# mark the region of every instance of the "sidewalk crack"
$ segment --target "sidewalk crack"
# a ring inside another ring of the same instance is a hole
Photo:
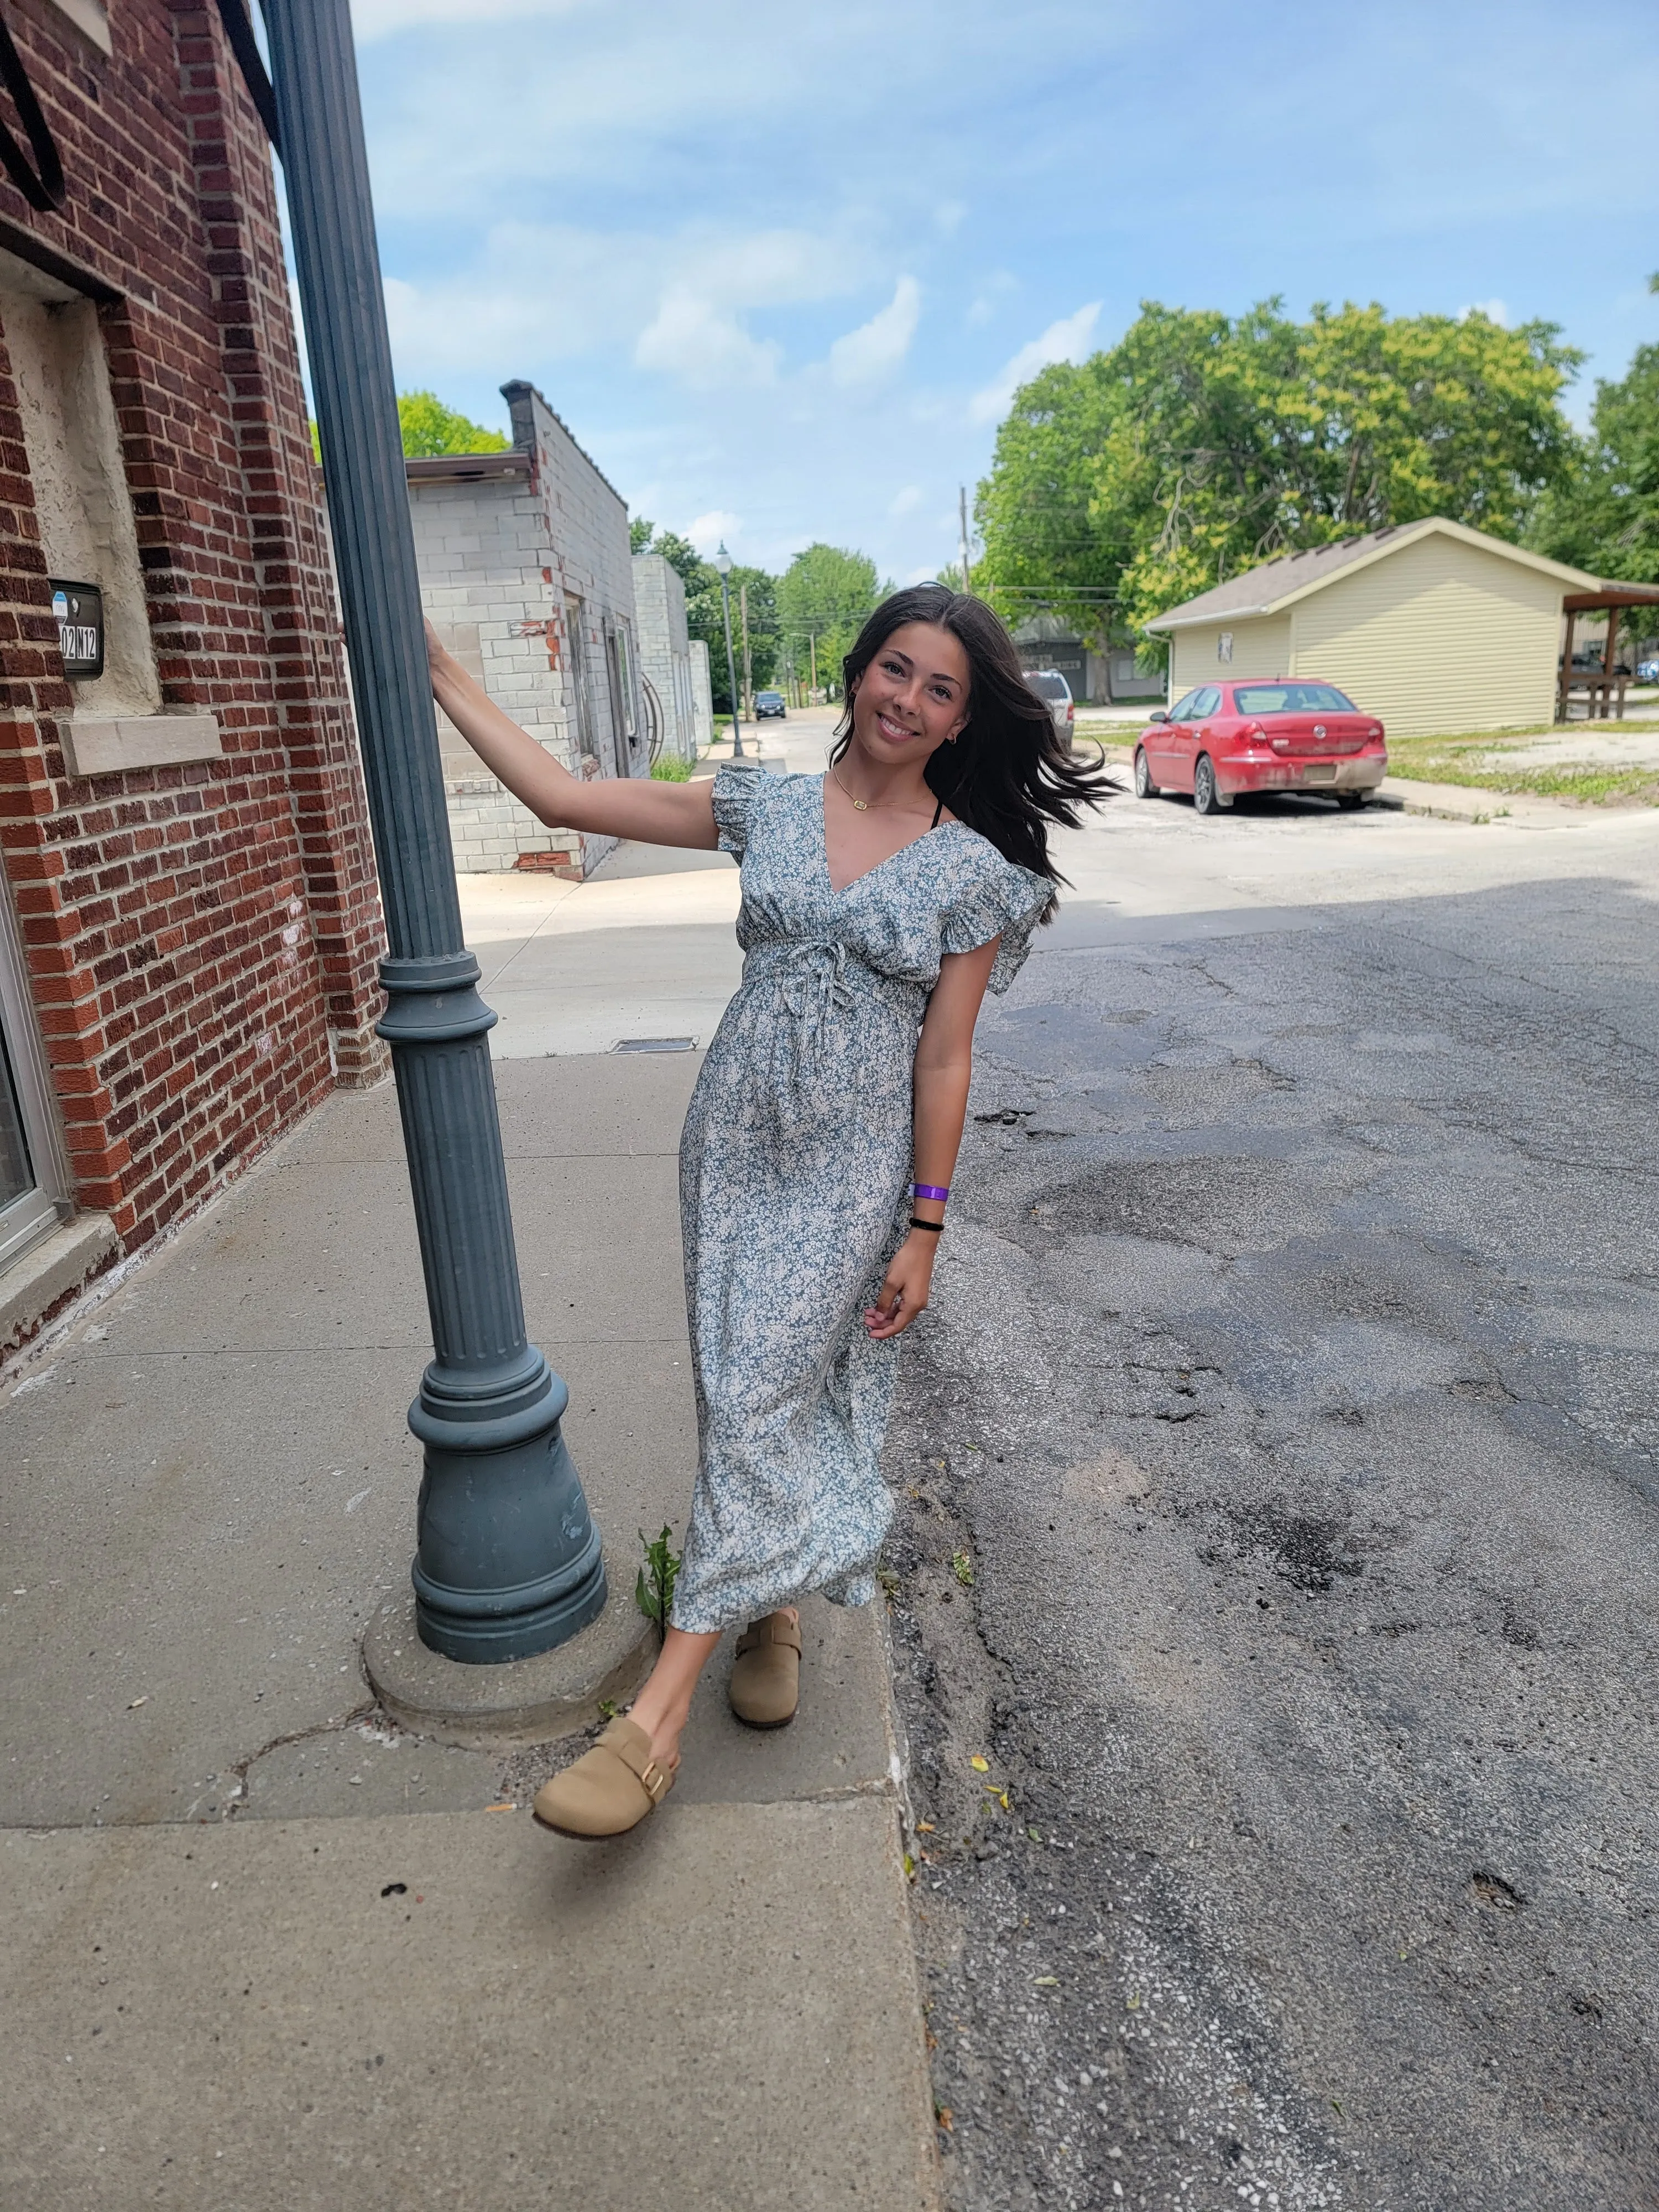
[[[252,1766],[271,1752],[368,1724],[378,1716],[386,1722],[387,1728],[394,1726],[371,1698],[343,1716],[276,1735],[231,1765],[228,1771],[234,1778],[234,1787],[226,1794],[223,1820],[232,1820],[246,1806],[248,1798],[247,1777]]]

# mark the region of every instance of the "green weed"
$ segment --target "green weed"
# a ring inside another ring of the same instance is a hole
[[[691,762],[673,755],[663,755],[652,763],[650,773],[653,780],[680,783],[690,781],[693,766]]]
[[[684,1555],[671,1549],[672,1529],[665,1525],[657,1539],[648,1540],[639,1531],[645,1558],[636,1579],[635,1599],[640,1609],[658,1628],[659,1640],[665,1640],[675,1585]]]

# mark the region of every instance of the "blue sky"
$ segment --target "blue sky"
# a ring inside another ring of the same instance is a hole
[[[932,573],[955,553],[957,484],[983,474],[1006,398],[1023,374],[1115,339],[1145,297],[1233,312],[1275,292],[1297,313],[1316,300],[1377,299],[1391,309],[1553,319],[1591,357],[1571,410],[1582,417],[1595,375],[1620,375],[1636,344],[1658,338],[1659,168],[1651,157],[1659,71],[1651,8],[1621,0],[1581,17],[1528,0],[1228,7],[1216,2],[891,0],[353,0],[398,384],[426,388],[504,428],[503,380],[534,380],[636,512],[773,568],[815,538],[862,548],[897,580]]]

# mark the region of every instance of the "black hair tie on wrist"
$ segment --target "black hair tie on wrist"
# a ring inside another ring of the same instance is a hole
[[[937,1234],[941,1233],[944,1224],[930,1222],[913,1215],[909,1218],[909,1227]]]

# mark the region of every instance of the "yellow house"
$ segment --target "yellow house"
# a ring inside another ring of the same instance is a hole
[[[1329,680],[1400,737],[1550,722],[1554,718],[1565,595],[1600,589],[1593,576],[1443,518],[1433,517],[1295,555],[1243,573],[1146,624],[1170,636],[1170,701],[1196,684],[1218,678],[1297,676]]]

